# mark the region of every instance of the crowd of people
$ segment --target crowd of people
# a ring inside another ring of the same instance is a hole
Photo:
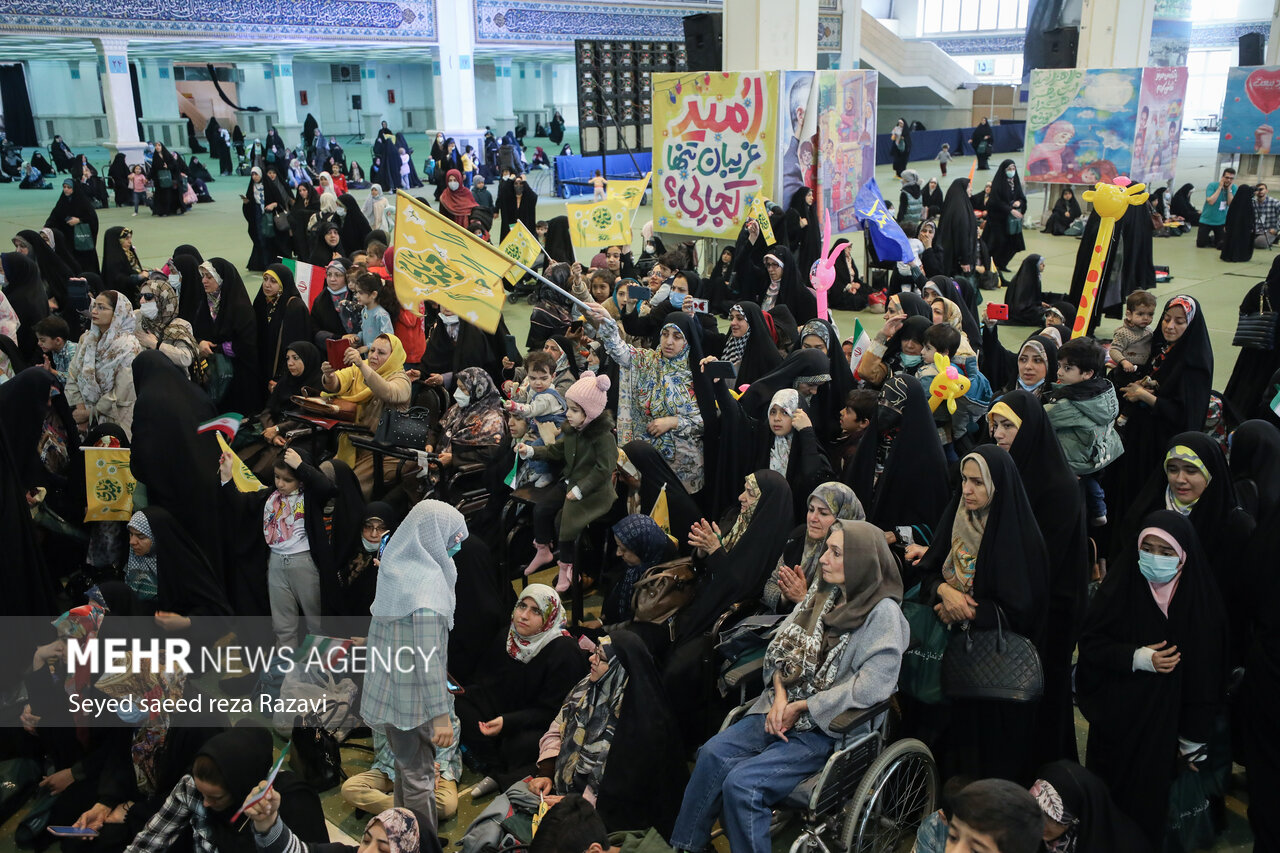
[[[1070,293],[1048,293],[1039,255],[1027,256],[1007,286],[1003,315],[980,303],[1025,246],[1019,230],[1027,202],[1010,159],[979,194],[961,177],[945,189],[905,168],[898,214],[918,245],[915,262],[861,272],[846,249],[829,303],[851,311],[881,306],[885,324],[867,343],[822,316],[806,271],[822,249],[810,190],[772,208],[775,244],[752,222],[701,273],[690,243],[669,248],[647,227],[640,252],[618,245],[578,264],[563,216],[541,224],[518,158],[504,165],[496,207],[503,232],[523,220],[545,241],[544,283],[525,281],[535,306],[523,357],[502,325],[488,333],[439,304],[417,303],[394,282],[392,241],[328,172],[293,186],[291,164],[271,140],[243,198],[259,291],[252,299],[235,263],[187,243],[157,270],[142,265],[129,227],[102,233],[87,193],[69,178],[45,226],[13,235],[0,300],[0,410],[8,615],[43,618],[0,653],[0,684],[14,696],[10,753],[38,756],[55,799],[47,822],[96,830],[96,838],[61,841],[75,851],[163,850],[186,832],[200,851],[299,851],[327,841],[316,792],[286,772],[239,823],[232,815],[272,765],[270,737],[220,716],[121,715],[121,728],[76,727],[66,695],[196,698],[208,682],[178,673],[90,676],[63,663],[68,638],[180,637],[203,649],[236,641],[295,651],[311,636],[436,653],[431,666],[363,675],[352,711],[375,735],[373,767],[344,784],[344,796],[371,815],[362,850],[434,850],[439,822],[456,812],[463,763],[484,775],[470,796],[499,795],[463,841],[475,851],[543,803],[553,803],[533,849],[609,849],[608,832],[635,831],[648,849],[707,850],[717,820],[735,852],[769,850],[770,809],[824,764],[840,739],[841,714],[892,699],[898,734],[924,740],[948,783],[916,842],[921,853],[984,837],[1000,851],[1163,849],[1171,804],[1191,789],[1220,824],[1230,762],[1247,765],[1251,821],[1259,846],[1280,843],[1280,755],[1270,734],[1280,663],[1268,602],[1280,519],[1280,421],[1270,407],[1280,368],[1274,342],[1242,348],[1229,385],[1219,394],[1204,308],[1187,293],[1156,299],[1137,266],[1150,261],[1151,229],[1119,223],[1123,259],[1105,269],[1098,305],[1123,319],[1109,341],[1068,333],[1093,241],[1086,237]],[[996,631],[1019,637],[1044,674],[1039,689],[977,699],[941,677],[956,639]],[[473,233],[484,183],[465,150],[438,136],[430,175],[441,212]],[[136,489],[129,519],[87,521],[89,451],[127,447]],[[762,670],[743,717],[718,732],[734,698],[716,689],[723,665],[737,662],[719,640],[750,615]],[[308,308],[287,257],[324,268],[324,288]],[[568,619],[564,596],[576,588],[600,593],[601,617]],[[414,184],[398,157],[370,170],[383,191]],[[244,417],[227,450],[202,425],[232,413]],[[269,673],[235,673],[222,690],[273,689]],[[1280,284],[1280,260],[1244,300],[1243,313]],[[300,406],[316,396],[340,413],[341,428]],[[1028,328],[1016,350],[1002,345],[999,324]],[[1085,754],[1076,749],[1075,707],[1089,723]],[[307,162],[334,152],[315,127]],[[930,400],[961,377],[964,389],[944,406]],[[174,167],[158,147],[149,175]],[[407,420],[426,428],[397,438]]]

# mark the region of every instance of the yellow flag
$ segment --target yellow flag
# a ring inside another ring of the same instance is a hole
[[[413,293],[413,301],[430,300],[450,309],[471,324],[491,333],[497,331],[505,298],[502,278],[512,267],[511,259],[494,247],[402,191],[398,195],[395,232],[394,282],[403,302],[407,293]]]
[[[664,483],[650,513],[651,518],[673,543],[678,545],[678,540],[672,535],[671,530],[666,484]]]
[[[591,248],[615,245],[630,246],[632,239],[631,225],[632,211],[622,199],[607,199],[599,202],[567,203],[566,209],[570,222],[571,242],[575,248]]]
[[[216,436],[222,452],[231,456],[234,461],[232,468],[232,482],[240,493],[252,493],[266,488],[247,465],[232,451],[220,431]]]
[[[749,216],[758,223],[761,233],[765,239],[767,245],[775,245],[776,240],[765,204],[765,199],[758,195],[752,201],[749,211]]]
[[[125,448],[84,447],[87,504],[84,522],[103,521],[128,521],[133,513],[133,494],[136,484],[130,465],[130,450]]]
[[[640,204],[651,179],[652,173],[648,172],[641,180],[622,180],[612,179],[608,181],[606,189],[606,200],[622,200],[629,210],[635,211]]]
[[[531,266],[538,257],[542,249],[536,238],[521,221],[517,220],[499,247],[501,252],[527,266]],[[506,280],[514,286],[526,272],[518,266],[512,266],[511,270],[505,276]]]

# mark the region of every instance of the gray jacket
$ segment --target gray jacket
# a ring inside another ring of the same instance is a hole
[[[808,697],[809,714],[824,733],[835,738],[841,737],[830,730],[831,723],[843,712],[870,707],[889,698],[896,688],[903,655],[909,644],[909,625],[898,603],[886,598],[874,607],[861,627],[855,630],[839,661],[837,677],[831,687]],[[749,709],[747,715],[767,713],[771,707],[773,670],[766,666],[763,674],[766,688]]]

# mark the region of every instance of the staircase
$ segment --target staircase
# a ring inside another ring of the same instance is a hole
[[[931,42],[902,39],[864,9],[861,22],[861,64],[879,72],[882,81],[897,89],[912,91],[901,93],[914,103],[968,110],[972,102],[972,90],[961,88],[964,83],[974,84],[974,79],[943,50]]]

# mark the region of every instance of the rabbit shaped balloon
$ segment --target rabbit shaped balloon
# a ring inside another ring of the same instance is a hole
[[[831,230],[829,213],[824,209],[822,241],[827,254],[814,262],[810,272],[810,282],[815,292],[817,307],[817,316],[821,319],[830,320],[828,308],[828,292],[834,283],[836,275],[835,264],[843,246],[831,247]]]

